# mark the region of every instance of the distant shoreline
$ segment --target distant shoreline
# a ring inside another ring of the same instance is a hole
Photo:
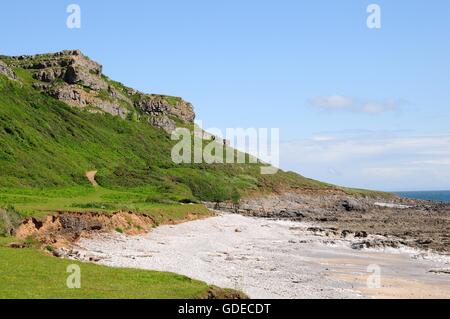
[[[445,202],[450,203],[450,190],[446,190],[448,191],[409,191],[393,192],[396,194],[404,198],[408,198],[422,200],[428,200],[438,202]]]

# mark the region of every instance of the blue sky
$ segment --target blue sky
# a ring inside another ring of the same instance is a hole
[[[104,65],[104,72],[112,78],[146,92],[178,95],[193,103],[198,117],[206,128],[249,127],[280,128],[282,168],[294,170],[306,176],[342,185],[390,190],[450,189],[450,2],[445,0],[427,1],[422,0],[370,1],[357,0],[273,1],[173,1],[42,0],[32,1],[3,2],[0,8],[1,54],[13,55],[39,53],[76,48]],[[381,6],[382,29],[368,29],[366,8],[372,2]],[[81,6],[81,29],[66,28],[67,6],[73,2]]]

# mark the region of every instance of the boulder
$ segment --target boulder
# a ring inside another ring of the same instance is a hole
[[[195,114],[193,108],[191,104],[180,99],[164,96],[157,95],[153,95],[137,94],[140,98],[135,101],[134,104],[135,107],[140,110],[144,113],[153,116],[158,116],[162,114],[171,115],[178,118],[182,120],[186,123],[193,123],[195,118]]]
[[[365,209],[363,205],[358,201],[354,199],[350,198],[349,198],[347,199],[346,199],[341,202],[341,206],[347,211],[349,212],[354,211],[365,211]]]

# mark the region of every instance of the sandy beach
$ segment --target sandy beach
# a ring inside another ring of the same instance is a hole
[[[93,260],[102,265],[174,272],[222,287],[242,290],[251,298],[421,298],[450,298],[450,276],[447,272],[450,268],[450,257],[406,247],[354,249],[360,239],[350,236],[346,238],[327,236],[311,231],[314,225],[307,222],[258,218],[233,214],[219,213],[216,217],[179,224],[158,227],[146,235],[128,236],[118,233],[97,235],[92,238],[84,238],[79,241],[77,249],[82,258]],[[378,240],[374,234],[364,240]]]

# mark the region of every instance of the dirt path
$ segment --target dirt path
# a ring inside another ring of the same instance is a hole
[[[219,286],[242,290],[252,298],[417,298],[450,298],[450,275],[433,273],[429,270],[450,268],[450,258],[424,253],[406,248],[378,250],[372,249],[354,250],[350,246],[356,239],[332,239],[312,233],[307,229],[313,225],[304,222],[278,221],[225,214],[212,218],[170,226],[161,226],[145,236],[130,237],[119,234],[112,234],[90,239],[83,239],[79,244],[82,252],[97,256],[100,264],[116,267],[126,267],[175,272]],[[368,283],[374,269],[380,269],[379,286],[375,287]]]
[[[87,171],[85,174],[90,183],[95,187],[99,186],[98,185],[98,184],[95,179],[95,177],[97,173],[97,171]]]

